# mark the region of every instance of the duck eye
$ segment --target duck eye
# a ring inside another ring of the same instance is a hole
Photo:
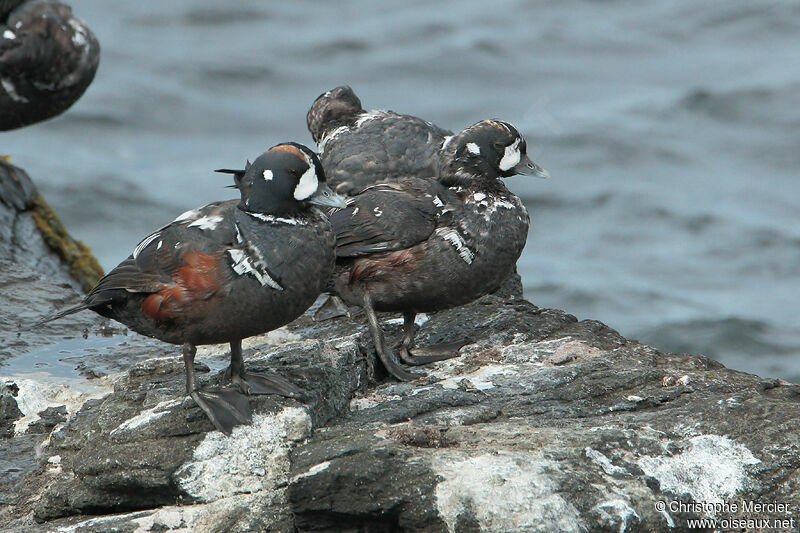
[[[494,148],[499,151],[503,151],[505,149],[505,145],[503,143],[499,142],[494,142],[496,143],[493,143]]]

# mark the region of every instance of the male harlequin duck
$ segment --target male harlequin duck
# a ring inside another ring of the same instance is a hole
[[[307,125],[317,146],[320,158],[328,176],[330,185],[338,192],[353,194],[361,191],[366,186],[402,176],[426,178],[436,176],[439,151],[447,137],[453,134],[422,119],[389,111],[364,111],[358,98],[349,86],[341,86],[320,95],[312,105],[307,115]]]
[[[74,17],[70,7],[55,0],[0,0],[0,131],[18,128],[56,116],[68,109],[84,92],[92,81],[98,66],[100,50],[98,42],[94,35],[82,21]]]
[[[499,178],[522,174],[546,177],[550,176],[527,156],[525,140],[511,124],[497,120],[486,120],[469,127],[450,140],[441,154],[438,180],[409,178],[371,186],[348,201],[348,207],[334,213],[330,220],[336,235],[337,266],[333,278],[334,291],[348,304],[364,306],[378,355],[390,373],[402,381],[416,377],[398,364],[387,345],[375,311],[403,312],[404,334],[399,355],[406,364],[419,365],[456,356],[461,344],[412,351],[415,332],[414,318],[417,313],[441,310],[464,304],[495,290],[512,271],[525,245],[530,218],[520,199],[508,190]]]
[[[139,333],[183,346],[187,392],[207,414],[216,428],[229,434],[235,425],[250,422],[250,409],[244,394],[278,394],[296,398],[302,391],[280,377],[244,373],[241,339],[273,330],[294,320],[311,305],[323,289],[335,266],[334,235],[326,216],[313,206],[344,207],[344,200],[329,189],[318,157],[304,145],[285,143],[269,149],[244,170],[234,172],[242,201],[217,202],[185,213],[141,241],[130,256],[107,275],[89,293],[81,304],[44,319],[43,323],[87,308],[120,322]],[[200,389],[196,383],[193,363],[197,345],[230,342],[232,382],[238,389]]]

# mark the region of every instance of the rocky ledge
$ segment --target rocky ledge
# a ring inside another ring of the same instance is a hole
[[[3,481],[0,529],[13,532],[202,531],[339,531],[362,532],[432,531],[684,531],[692,518],[794,519],[800,507],[800,386],[730,370],[702,356],[665,353],[625,338],[603,324],[534,305],[518,297],[497,294],[456,309],[423,317],[419,345],[469,339],[459,358],[426,367],[419,379],[405,384],[388,379],[379,366],[362,316],[315,323],[308,314],[288,327],[244,343],[249,369],[279,372],[310,392],[305,402],[269,397],[252,397],[254,423],[227,436],[215,431],[200,409],[182,395],[183,375],[177,349],[132,335],[108,352],[133,365],[120,373],[105,362],[79,361],[83,372],[96,387],[93,397],[48,394],[49,401],[37,403],[36,380],[7,381],[0,395],[0,459]],[[206,383],[224,379],[225,346],[202,347],[197,360]],[[77,337],[101,323],[88,313],[42,334]],[[51,284],[49,302],[66,301],[76,293],[66,284]],[[747,512],[740,502],[779,503],[786,508]],[[390,337],[400,338],[400,320],[383,316]],[[43,314],[52,310],[37,299],[27,312]],[[738,505],[738,514],[720,510],[723,503]]]

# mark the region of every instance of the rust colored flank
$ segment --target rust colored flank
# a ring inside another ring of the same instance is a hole
[[[172,277],[173,283],[169,286],[147,297],[140,308],[148,316],[158,321],[172,320],[190,311],[193,303],[199,301],[208,299],[221,289],[221,282],[220,264],[218,256],[197,252],[189,252],[183,258],[183,264]]]
[[[416,253],[411,249],[405,249],[380,255],[357,259],[354,263],[350,275],[349,282],[369,281],[386,273],[399,271],[408,271],[413,270],[416,266]]]

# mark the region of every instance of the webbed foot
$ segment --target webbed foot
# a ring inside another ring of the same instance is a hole
[[[250,395],[273,394],[295,399],[302,399],[307,397],[307,393],[287,380],[275,374],[255,374],[243,372],[239,374],[233,373],[232,380],[244,394]]]
[[[240,425],[246,425],[252,423],[252,415],[247,397],[237,390],[232,388],[198,389],[191,392],[190,396],[206,414],[216,429],[226,434],[230,435],[234,427]]]
[[[462,342],[445,343],[423,348],[417,348],[409,349],[404,343],[399,350],[399,355],[402,361],[406,364],[414,366],[418,366],[458,357],[460,348],[469,343],[469,341],[460,341]]]

